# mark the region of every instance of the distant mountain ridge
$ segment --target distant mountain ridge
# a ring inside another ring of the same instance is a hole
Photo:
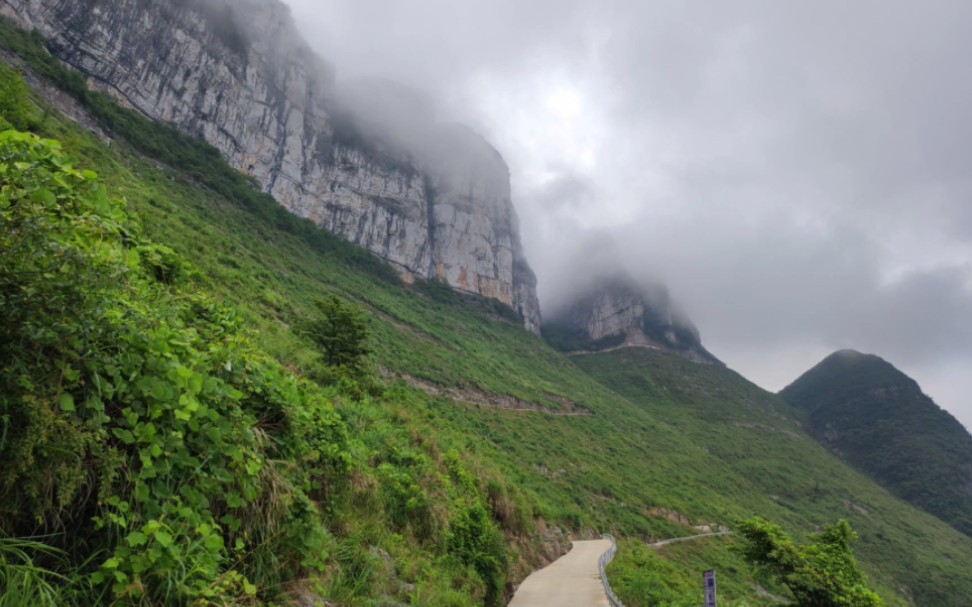
[[[852,465],[869,474],[893,493],[940,518],[966,534],[972,536],[972,435],[951,415],[936,405],[921,389],[915,381],[878,356],[843,349],[829,356],[779,393],[784,399],[807,413],[806,428],[811,435]]]
[[[560,310],[550,314],[543,328],[544,337],[560,351],[602,351],[622,347],[639,347],[671,352],[697,363],[706,364],[724,364],[702,346],[699,331],[691,321],[675,307],[666,287],[659,285],[646,286],[621,273],[601,278]]]

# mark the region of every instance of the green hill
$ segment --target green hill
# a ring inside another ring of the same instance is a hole
[[[62,227],[32,231],[37,246],[3,258],[4,365],[0,454],[0,571],[60,593],[51,604],[91,604],[113,598],[124,604],[280,604],[310,593],[343,604],[498,605],[515,581],[546,560],[554,525],[578,534],[610,531],[622,538],[621,572],[639,557],[642,539],[686,535],[693,525],[726,524],[757,513],[800,535],[845,516],[862,532],[861,561],[889,605],[963,606],[972,590],[972,539],[892,496],[826,451],[800,429],[800,413],[730,371],[644,350],[624,350],[569,359],[521,329],[512,311],[489,300],[464,297],[437,283],[404,284],[379,260],[290,215],[231,169],[207,146],[117,107],[51,59],[38,39],[2,25],[0,41],[30,73],[64,88],[84,119],[99,125],[113,139],[109,145],[16,84],[17,76],[4,67],[0,109],[9,124],[62,142],[15,144],[4,161],[4,188],[45,209],[24,215]],[[332,294],[361,308],[368,316],[371,373],[355,378],[325,365],[318,348],[301,328],[318,315],[317,301]],[[726,563],[737,604],[759,604],[752,575],[719,546],[665,564],[689,575],[702,562]],[[70,293],[72,305],[39,307],[25,317],[12,292],[54,302]],[[60,178],[54,205],[31,184]],[[10,220],[3,243],[27,242],[13,236]]]
[[[916,382],[879,357],[851,351],[842,351],[829,356],[782,391],[779,395],[806,413],[806,428],[811,435],[851,465],[867,473],[897,496],[939,517],[967,535],[972,535],[972,435],[950,414],[939,407],[923,393]]]
[[[730,370],[712,365],[697,365],[676,356],[640,348],[576,357],[575,362],[600,382],[673,426],[704,450],[713,475],[709,486],[730,486],[718,499],[735,502],[743,512],[754,512],[805,531],[840,517],[849,520],[862,536],[858,551],[872,579],[893,588],[908,587],[913,591],[919,604],[938,604],[960,589],[944,590],[954,582],[965,584],[970,576],[955,569],[952,574],[913,574],[908,571],[952,552],[965,544],[931,516],[916,513],[913,508],[893,498],[861,474],[849,469],[800,430],[801,413],[779,398],[759,388]],[[916,524],[939,538],[923,546],[905,538],[918,528]],[[929,601],[927,591],[936,595]]]

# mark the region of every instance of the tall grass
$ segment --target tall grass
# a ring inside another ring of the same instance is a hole
[[[63,562],[65,554],[59,550],[35,539],[21,538],[0,538],[0,607],[58,607],[76,605],[72,593],[79,581],[68,576],[51,570],[45,564],[58,563]]]

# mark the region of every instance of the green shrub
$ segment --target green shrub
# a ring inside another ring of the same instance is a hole
[[[36,110],[29,101],[28,89],[21,76],[15,70],[0,63],[0,130],[12,128],[23,130],[28,130],[34,127],[36,123]]]
[[[460,512],[459,516],[452,522],[447,534],[448,551],[462,563],[472,568],[486,585],[485,604],[490,606],[502,604],[508,557],[502,536],[491,519],[485,507],[477,502]]]
[[[800,607],[878,607],[883,604],[878,595],[868,588],[865,577],[858,567],[852,548],[856,535],[847,521],[841,520],[814,536],[814,542],[799,546],[779,527],[758,517],[740,523],[736,531],[742,539],[739,549],[748,562],[772,575],[790,589]]]
[[[0,338],[3,342],[0,381],[0,460],[6,463],[0,471],[0,532],[11,536],[70,526],[73,533],[56,537],[69,560],[79,567],[94,546],[107,556],[88,576],[92,587],[109,587],[117,601],[173,604],[196,600],[242,600],[259,593],[268,598],[303,570],[323,569],[327,556],[322,514],[312,496],[326,496],[345,475],[349,464],[345,426],[318,387],[296,378],[250,345],[236,313],[192,289],[172,284],[187,266],[169,249],[144,241],[122,203],[109,198],[92,173],[75,170],[53,142],[15,131],[0,132],[0,248]]]

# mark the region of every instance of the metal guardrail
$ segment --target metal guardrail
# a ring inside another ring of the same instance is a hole
[[[617,546],[615,538],[608,534],[603,534],[602,539],[608,540],[612,543],[610,549],[600,556],[599,561],[599,571],[603,586],[612,607],[625,607],[618,597],[614,593],[611,587],[606,574],[606,568],[613,559],[617,551]]]

